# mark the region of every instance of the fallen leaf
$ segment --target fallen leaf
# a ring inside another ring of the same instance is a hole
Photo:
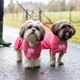
[[[42,71],[41,74],[44,74],[45,72],[46,71]]]
[[[23,72],[20,72],[20,74],[23,74]]]

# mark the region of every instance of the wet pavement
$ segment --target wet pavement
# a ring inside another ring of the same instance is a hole
[[[69,41],[68,45],[68,49],[66,54],[64,56],[62,60],[64,63],[64,65],[62,66],[58,66],[57,62],[55,67],[51,67],[50,65],[50,61],[49,52],[48,50],[43,50],[41,53],[41,67],[39,68],[29,69],[25,69],[24,66],[24,58],[23,61],[21,63],[17,63],[16,60],[16,53],[13,48],[13,43],[14,45],[15,40],[18,36],[19,29],[17,28],[12,27],[10,26],[4,25],[4,37],[5,41],[10,42],[12,42],[12,45],[9,47],[0,47],[0,80],[80,80],[80,45],[79,43],[71,42]]]

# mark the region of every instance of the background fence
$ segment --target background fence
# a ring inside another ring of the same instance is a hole
[[[80,11],[71,11],[57,12],[43,12],[40,10],[38,11],[33,11],[28,13],[33,17],[33,18],[41,21],[47,24],[47,23],[50,24],[62,19],[65,19],[70,21],[74,23],[80,23]],[[32,19],[24,12],[22,13],[23,12],[19,13],[5,13],[4,17],[6,21],[7,20],[14,20],[23,22],[27,19]],[[27,17],[25,16],[27,15]]]

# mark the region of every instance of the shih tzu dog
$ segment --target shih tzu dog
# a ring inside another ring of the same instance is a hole
[[[63,61],[62,63],[61,59],[63,56],[65,52],[66,54],[67,46],[67,40],[71,38],[75,33],[75,29],[71,22],[66,20],[60,20],[56,22],[50,27],[52,28],[50,28],[52,32],[46,32],[45,35],[44,40],[42,42],[42,49],[50,49],[50,54],[51,66],[55,66],[56,57],[55,59],[55,57],[56,53],[60,53],[58,59],[58,63],[59,65],[63,65]]]
[[[16,48],[17,54],[17,59],[18,63],[20,61],[22,61],[22,50],[23,50],[25,57],[25,68],[26,68],[40,67],[40,60],[41,46],[41,42],[43,39],[45,34],[45,30],[41,22],[37,21],[29,20],[30,21],[26,21],[21,27],[19,35],[20,33],[20,35],[17,39],[14,45],[15,50]]]

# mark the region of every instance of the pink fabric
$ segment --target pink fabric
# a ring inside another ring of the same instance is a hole
[[[22,49],[22,45],[23,39],[19,36],[16,40],[14,46],[14,48],[18,49]]]
[[[41,43],[42,50],[43,49],[50,49],[50,41],[53,35],[51,32],[46,32],[43,40]]]
[[[32,47],[30,47],[28,42],[24,40],[22,46],[24,53],[26,57],[35,58],[39,58],[40,57],[41,49],[41,42],[39,42],[35,45]]]
[[[51,32],[46,32],[44,39],[42,42],[42,49],[50,49],[51,51],[51,53],[62,53],[63,50],[63,53],[66,53],[67,47],[67,42],[63,43],[62,43],[58,37]]]
[[[30,47],[28,42],[23,39],[19,36],[16,40],[14,46],[14,48],[18,49],[22,49],[24,53],[25,56],[31,58],[36,58],[40,57],[41,49],[41,42],[38,42],[35,46],[31,47]]]

